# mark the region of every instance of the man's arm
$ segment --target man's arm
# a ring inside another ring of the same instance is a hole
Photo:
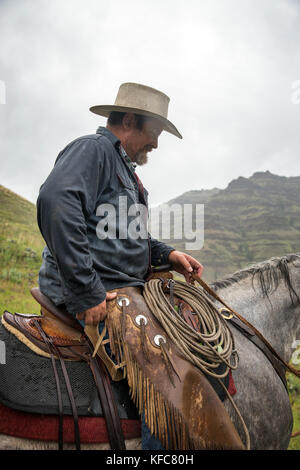
[[[70,144],[60,155],[51,173],[41,188],[37,202],[38,222],[40,230],[52,255],[56,261],[62,284],[64,298],[67,309],[70,313],[84,312],[97,306],[106,300],[106,291],[99,277],[94,269],[88,242],[86,220],[90,214],[94,211],[99,191],[109,176],[109,168],[103,169],[103,157],[98,145],[94,140],[86,138],[77,140]]]
[[[168,257],[171,252],[175,250],[176,249],[156,239],[152,238],[150,234],[149,233],[149,238],[151,253],[151,265],[156,266],[158,266],[168,264]]]
[[[203,271],[203,267],[196,259],[189,255],[182,252],[178,251],[174,248],[158,240],[154,239],[149,235],[150,244],[151,248],[151,264],[155,266],[169,264],[171,265],[171,269],[181,274],[183,274],[187,282],[192,282],[192,273],[194,273],[201,277]]]

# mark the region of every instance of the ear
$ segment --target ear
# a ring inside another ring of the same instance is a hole
[[[135,127],[135,117],[133,113],[126,113],[124,116],[122,123],[123,126],[126,131],[131,130]]]

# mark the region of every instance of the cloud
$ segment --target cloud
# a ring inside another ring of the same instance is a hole
[[[237,0],[190,0],[184,3],[178,0],[122,1],[107,2],[100,0],[50,0],[8,0],[0,2],[0,77],[6,88],[6,104],[0,104],[0,133],[1,183],[35,202],[39,187],[50,172],[58,153],[68,142],[81,135],[93,133],[99,124],[105,125],[105,120],[87,111],[91,105],[113,103],[120,83],[127,81],[143,83],[160,89],[170,96],[169,118],[184,136],[182,141],[166,133],[161,136],[159,149],[150,153],[150,163],[137,172],[150,192],[150,200],[154,205],[168,200],[187,190],[226,186],[234,177],[251,175],[255,171],[268,170],[283,175],[300,175],[299,142],[300,106],[292,103],[292,83],[300,79],[299,54],[300,33],[299,28],[300,6],[297,1]]]

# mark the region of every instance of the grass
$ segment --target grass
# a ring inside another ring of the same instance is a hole
[[[39,313],[40,309],[38,304],[33,298],[30,294],[30,289],[38,284],[35,282],[28,283],[30,282],[15,283],[11,281],[5,281],[1,280],[0,283],[0,309],[1,315],[5,309],[12,313],[18,312],[21,313]]]
[[[1,313],[6,309],[10,311],[29,312],[36,310],[37,305],[30,294],[30,289],[36,285],[39,269],[41,265],[41,254],[44,243],[40,235],[36,233],[18,231],[15,235],[10,228],[11,224],[7,224],[4,231],[2,227],[0,234],[0,311]],[[23,227],[18,227],[20,231]]]
[[[42,259],[41,258],[42,251],[45,244],[39,231],[36,218],[36,209],[35,205],[0,185],[0,294],[0,315],[5,310],[13,312],[17,311],[20,312],[38,313],[39,309],[37,304],[30,294],[30,289],[37,285],[37,279]]]
[[[290,400],[292,406],[294,423],[293,428],[293,434],[300,431],[300,379],[296,377],[293,374],[289,373],[287,375]],[[291,438],[288,450],[300,450],[300,435],[296,436],[298,437]],[[300,369],[300,365],[298,368]]]

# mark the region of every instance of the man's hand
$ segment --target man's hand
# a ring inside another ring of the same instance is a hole
[[[104,320],[107,314],[106,309],[106,301],[112,300],[117,296],[116,292],[110,293],[108,292],[106,295],[106,299],[101,303],[96,306],[86,310],[77,314],[76,317],[79,320],[83,320],[85,323],[85,325],[90,325],[94,326],[98,325],[98,323]]]
[[[203,271],[203,267],[197,260],[190,256],[182,252],[176,250],[169,253],[168,260],[171,265],[172,269],[177,272],[184,275],[185,278],[188,283],[191,283],[192,279],[192,273],[197,274],[200,278]]]

